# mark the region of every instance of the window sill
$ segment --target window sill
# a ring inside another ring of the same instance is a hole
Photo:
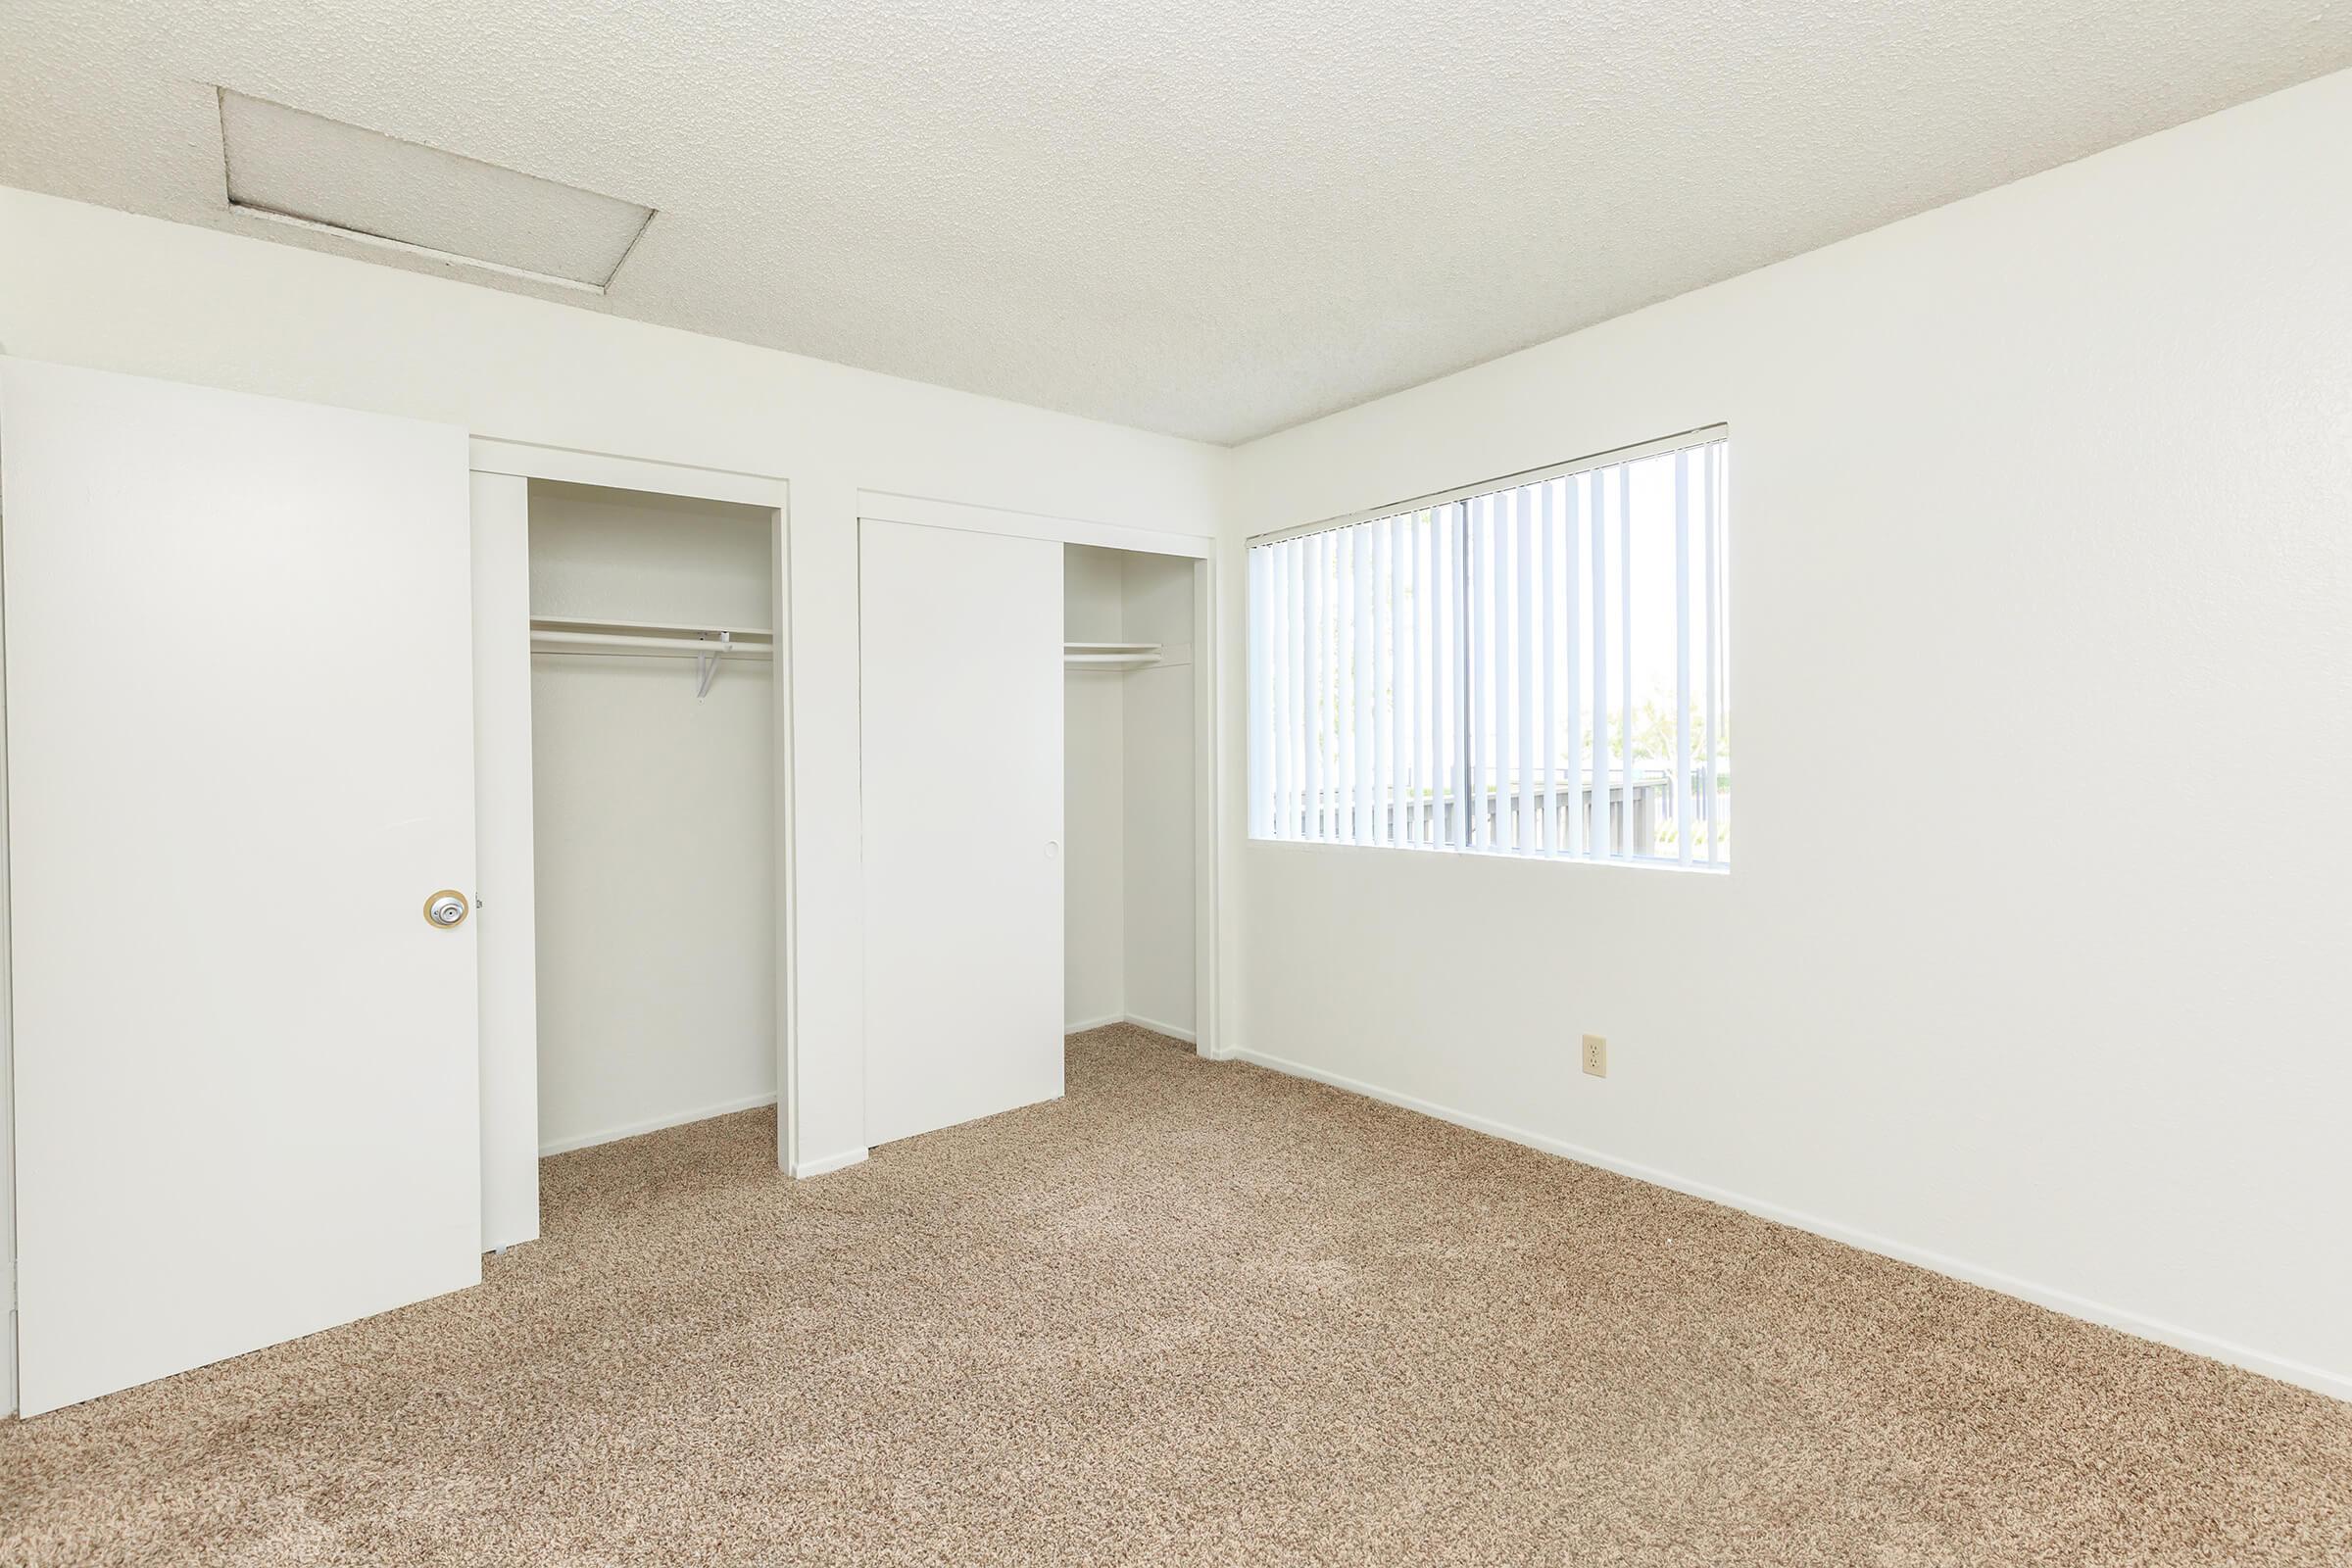
[[[1352,843],[1325,840],[1289,840],[1250,836],[1244,841],[1249,848],[1287,852],[1328,852],[1366,853],[1515,862],[1537,865],[1582,866],[1724,877],[1733,869],[1729,860],[1713,862],[1639,858],[1592,858],[1580,855],[1532,855],[1509,851],[1450,846],[1409,846]]]

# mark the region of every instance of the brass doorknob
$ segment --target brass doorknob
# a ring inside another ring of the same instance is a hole
[[[463,924],[469,911],[468,901],[458,891],[445,889],[435,893],[425,902],[424,914],[428,922],[437,928],[451,929]]]

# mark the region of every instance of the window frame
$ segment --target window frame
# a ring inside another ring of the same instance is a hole
[[[1437,837],[1431,842],[1313,836],[1278,836],[1261,825],[1260,795],[1271,795],[1270,754],[1278,744],[1258,707],[1272,689],[1260,687],[1261,628],[1255,606],[1257,575],[1249,565],[1259,548],[1461,504],[1466,537],[1470,503],[1550,481],[1721,445],[1712,514],[1694,520],[1684,540],[1698,538],[1712,525],[1709,557],[1714,578],[1704,588],[1705,618],[1688,623],[1677,657],[1694,664],[1701,662],[1700,647],[1713,644],[1715,660],[1699,676],[1716,678],[1708,721],[1728,740],[1730,681],[1730,424],[1718,421],[1647,440],[1305,523],[1250,535],[1244,541],[1245,709],[1246,844],[1288,850],[1379,850],[1464,855],[1486,858],[1729,875],[1729,850],[1710,858],[1637,853],[1593,854],[1588,849],[1507,847]],[[1687,760],[1677,768],[1676,799],[1698,802],[1697,771]],[[1476,633],[1469,627],[1455,627],[1454,658],[1470,656]],[[1454,728],[1464,757],[1475,743],[1466,718],[1456,713]],[[1699,585],[1678,578],[1685,596]],[[1267,632],[1282,623],[1277,615],[1264,624]],[[1678,573],[1691,569],[1688,559],[1678,563]],[[1685,717],[1677,734],[1690,727]]]

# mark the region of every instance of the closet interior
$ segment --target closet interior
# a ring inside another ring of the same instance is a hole
[[[535,480],[528,487],[539,1139],[542,1153],[559,1152],[775,1101],[778,979],[776,957],[774,513],[751,506]]]
[[[1193,559],[1067,544],[1063,562],[1065,806],[1064,1016],[1068,1032],[1128,1020],[1188,1042],[1196,1040],[1196,699],[1194,650],[1198,564]]]

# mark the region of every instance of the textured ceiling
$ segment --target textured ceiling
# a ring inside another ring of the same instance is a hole
[[[2352,63],[2352,0],[669,0],[659,7],[562,0],[0,0],[0,182],[322,249],[1167,432],[1234,442],[1377,396]],[[231,211],[224,201],[216,84],[659,210],[604,297],[470,270]]]

